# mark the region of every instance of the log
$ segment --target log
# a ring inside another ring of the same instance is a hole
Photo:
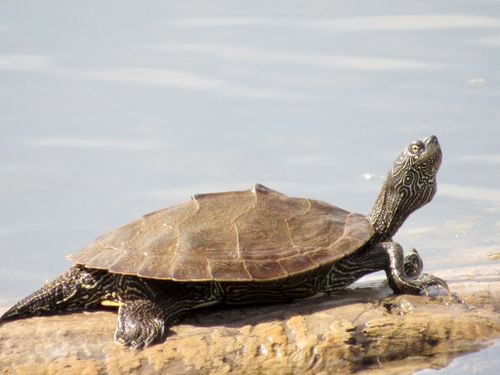
[[[477,268],[443,271],[435,274],[448,281],[453,295],[451,301],[446,294],[432,297],[403,295],[394,296],[383,280],[373,280],[357,283],[342,293],[334,296],[285,304],[203,308],[195,311],[180,324],[173,327],[166,341],[141,351],[131,350],[114,343],[113,336],[116,320],[116,311],[86,312],[24,319],[5,323],[0,328],[0,373],[5,374],[121,374],[125,373],[212,374],[236,373],[241,374],[316,374],[364,372],[409,374],[419,369],[443,367],[458,355],[481,349],[500,337],[500,263]]]

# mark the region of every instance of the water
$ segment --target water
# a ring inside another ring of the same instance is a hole
[[[500,343],[497,343],[479,352],[471,353],[455,359],[450,365],[442,369],[437,370],[433,369],[428,369],[416,372],[419,375],[432,375],[437,374],[441,375],[470,374],[493,375],[498,374],[498,354],[500,351]]]
[[[500,3],[493,1],[385,1],[381,3],[329,1],[254,1],[246,4],[228,1],[192,2],[156,1],[142,7],[131,1],[89,2],[80,5],[56,0],[50,3],[5,1],[0,5],[0,245],[0,305],[8,305],[70,266],[63,256],[83,248],[97,236],[140,215],[187,199],[193,193],[247,188],[257,181],[287,194],[325,200],[357,212],[367,213],[393,160],[412,139],[437,134],[445,155],[439,175],[439,193],[431,204],[413,215],[395,238],[407,247],[418,247],[428,270],[493,262],[488,255],[500,251],[500,69]]]

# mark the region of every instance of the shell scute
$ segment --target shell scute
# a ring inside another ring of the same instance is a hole
[[[214,279],[220,281],[249,281],[253,280],[251,275],[246,268],[245,261],[239,260],[221,261],[217,260],[213,260],[209,262],[211,274]]]

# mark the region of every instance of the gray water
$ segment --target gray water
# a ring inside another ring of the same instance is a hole
[[[500,252],[500,7],[499,1],[386,1],[378,2],[311,1],[193,2],[159,1],[143,3],[120,1],[74,3],[63,1],[1,1],[0,13],[0,305],[8,305],[66,269],[71,264],[63,257],[84,247],[97,236],[148,212],[184,201],[193,193],[246,189],[258,181],[288,195],[320,199],[357,212],[368,213],[387,171],[400,151],[413,139],[437,134],[445,155],[439,175],[439,191],[433,202],[412,216],[395,238],[406,247],[418,247],[428,270],[493,263],[490,254]]]
[[[437,374],[442,375],[469,374],[492,375],[497,375],[499,366],[498,353],[500,353],[500,344],[498,341],[496,344],[481,351],[465,355],[456,359],[448,366],[442,369],[437,370],[435,369],[428,369],[416,372],[419,375],[433,375]]]

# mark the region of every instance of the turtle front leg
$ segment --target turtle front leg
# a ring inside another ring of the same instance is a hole
[[[428,294],[428,288],[435,286],[441,287],[449,293],[449,289],[445,281],[435,276],[421,272],[423,268],[423,263],[415,248],[405,259],[402,247],[397,242],[382,242],[375,246],[381,248],[387,254],[388,260],[385,269],[389,284],[394,293],[401,294],[413,294],[417,295],[424,294]]]

